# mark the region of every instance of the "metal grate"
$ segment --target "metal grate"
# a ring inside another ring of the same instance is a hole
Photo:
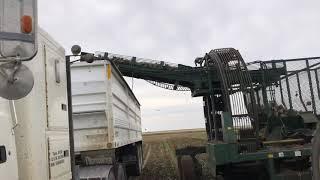
[[[300,112],[312,112],[318,116],[320,113],[320,87],[319,83],[320,75],[320,58],[299,58],[301,59],[289,60],[279,60],[275,61],[259,62],[261,70],[269,67],[273,64],[281,65],[286,68],[287,72],[286,74],[282,76],[276,81],[266,87],[273,90],[267,93],[267,102],[259,101],[259,105],[262,107],[266,105],[267,103],[276,105],[281,106],[286,110],[294,110]],[[255,94],[262,98],[262,91],[263,87],[256,87],[260,90]],[[266,81],[269,76],[265,75]]]
[[[256,102],[251,77],[246,65],[243,60],[239,52],[232,48],[225,48],[223,49],[218,49],[210,51],[209,55],[209,59],[207,61],[207,66],[211,66],[217,69],[219,73],[221,84],[221,94],[223,98],[224,105],[223,111],[231,112],[235,131],[239,145],[239,152],[249,152],[256,151],[257,145],[258,128],[258,118],[256,114],[256,108],[255,104]],[[216,114],[220,112],[215,112]]]

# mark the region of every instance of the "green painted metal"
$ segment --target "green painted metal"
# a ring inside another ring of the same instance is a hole
[[[223,119],[222,123],[222,127],[223,135],[224,142],[229,143],[236,143],[236,136],[235,129],[233,125],[233,121],[230,112],[223,112],[221,118]]]
[[[211,94],[209,88],[209,84],[212,85],[213,93],[220,88],[220,84],[219,75],[216,68],[212,67],[207,68],[201,67],[195,67],[187,66],[179,64],[173,67],[169,66],[164,66],[159,63],[157,64],[137,62],[130,59],[117,58],[115,57],[111,59],[115,64],[124,76],[134,77],[135,78],[160,82],[164,82],[172,84],[178,83],[179,85],[190,88],[193,97],[202,96],[207,94]],[[269,77],[267,84],[271,83],[285,73],[285,69],[282,67],[278,68],[276,67],[271,69],[265,70]],[[251,77],[253,82],[258,83],[263,81],[261,70],[250,70]]]
[[[213,175],[217,175],[216,172],[219,166],[225,166],[229,164],[239,164],[244,163],[261,161],[264,165],[268,171],[269,176],[270,180],[286,180],[289,176],[293,179],[298,178],[299,176],[303,176],[300,178],[307,180],[311,180],[311,173],[310,169],[303,172],[293,172],[289,175],[285,175],[282,173],[278,173],[274,165],[274,161],[280,159],[294,159],[304,157],[310,157],[311,153],[311,145],[309,144],[304,146],[290,147],[292,148],[284,147],[276,149],[267,149],[261,150],[257,152],[251,153],[246,153],[238,154],[238,148],[236,143],[207,143],[207,152],[209,155],[209,166],[211,167]]]
[[[310,169],[303,172],[293,172],[289,175],[285,175],[281,173],[276,172],[276,168],[274,166],[275,160],[282,159],[293,159],[305,157],[310,157],[312,153],[312,149],[310,144],[307,145],[288,148],[288,147],[277,148],[273,149],[273,148],[261,150],[257,152],[251,153],[238,153],[238,147],[236,143],[207,143],[207,153],[209,154],[209,158],[208,163],[211,168],[214,175],[216,175],[218,166],[225,166],[229,164],[238,164],[252,162],[260,161],[265,164],[265,166],[268,171],[269,176],[270,180],[286,180],[289,176],[295,178],[301,176],[301,178],[307,180],[311,180],[311,171]]]
[[[237,163],[253,161],[260,160],[274,159],[289,158],[302,157],[311,155],[311,144],[306,145],[302,146],[291,146],[290,148],[286,147],[272,148],[268,149],[268,148],[260,150],[260,151],[248,153],[238,153],[238,149],[236,143],[208,143],[207,146],[207,151],[209,154],[210,164],[221,165],[232,163]],[[295,152],[299,152],[302,154],[298,156],[297,156]],[[278,154],[281,153],[281,155]]]

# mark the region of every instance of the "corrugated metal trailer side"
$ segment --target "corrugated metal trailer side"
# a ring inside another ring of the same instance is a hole
[[[140,104],[116,67],[114,67],[109,61],[100,61],[89,64],[85,62],[74,63],[71,67],[72,99],[74,131],[75,152],[118,148],[133,143],[142,141]]]

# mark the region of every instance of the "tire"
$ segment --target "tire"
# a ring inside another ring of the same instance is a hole
[[[177,158],[179,159],[177,160],[181,162],[178,162],[179,166],[179,175],[181,180],[195,180],[197,179],[195,171],[194,163],[191,157],[189,156],[182,156],[181,158]]]
[[[313,180],[320,180],[320,165],[319,167],[320,161],[320,129],[318,128],[314,136],[312,144],[312,166],[313,176]]]
[[[131,176],[140,176],[142,172],[143,160],[142,144],[140,143],[138,144],[136,144],[135,149],[136,162],[131,164],[128,164],[126,168],[127,172],[128,175]]]
[[[123,164],[118,164],[116,170],[116,179],[119,180],[127,180],[127,178],[125,168]]]

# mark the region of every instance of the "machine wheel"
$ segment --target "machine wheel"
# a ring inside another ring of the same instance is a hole
[[[127,180],[127,178],[124,166],[123,164],[119,164],[117,165],[116,174],[116,179],[119,180]]]
[[[135,154],[136,158],[136,162],[131,164],[128,164],[126,168],[127,170],[127,174],[131,176],[138,176],[142,173],[143,159],[142,144],[138,143],[140,144],[136,144]]]
[[[312,146],[312,164],[313,176],[313,180],[320,180],[320,148],[320,129],[318,128],[314,136]]]
[[[180,179],[183,180],[195,180],[197,179],[195,171],[194,163],[191,157],[189,156],[183,156],[177,159],[181,162],[178,162],[179,167]]]

